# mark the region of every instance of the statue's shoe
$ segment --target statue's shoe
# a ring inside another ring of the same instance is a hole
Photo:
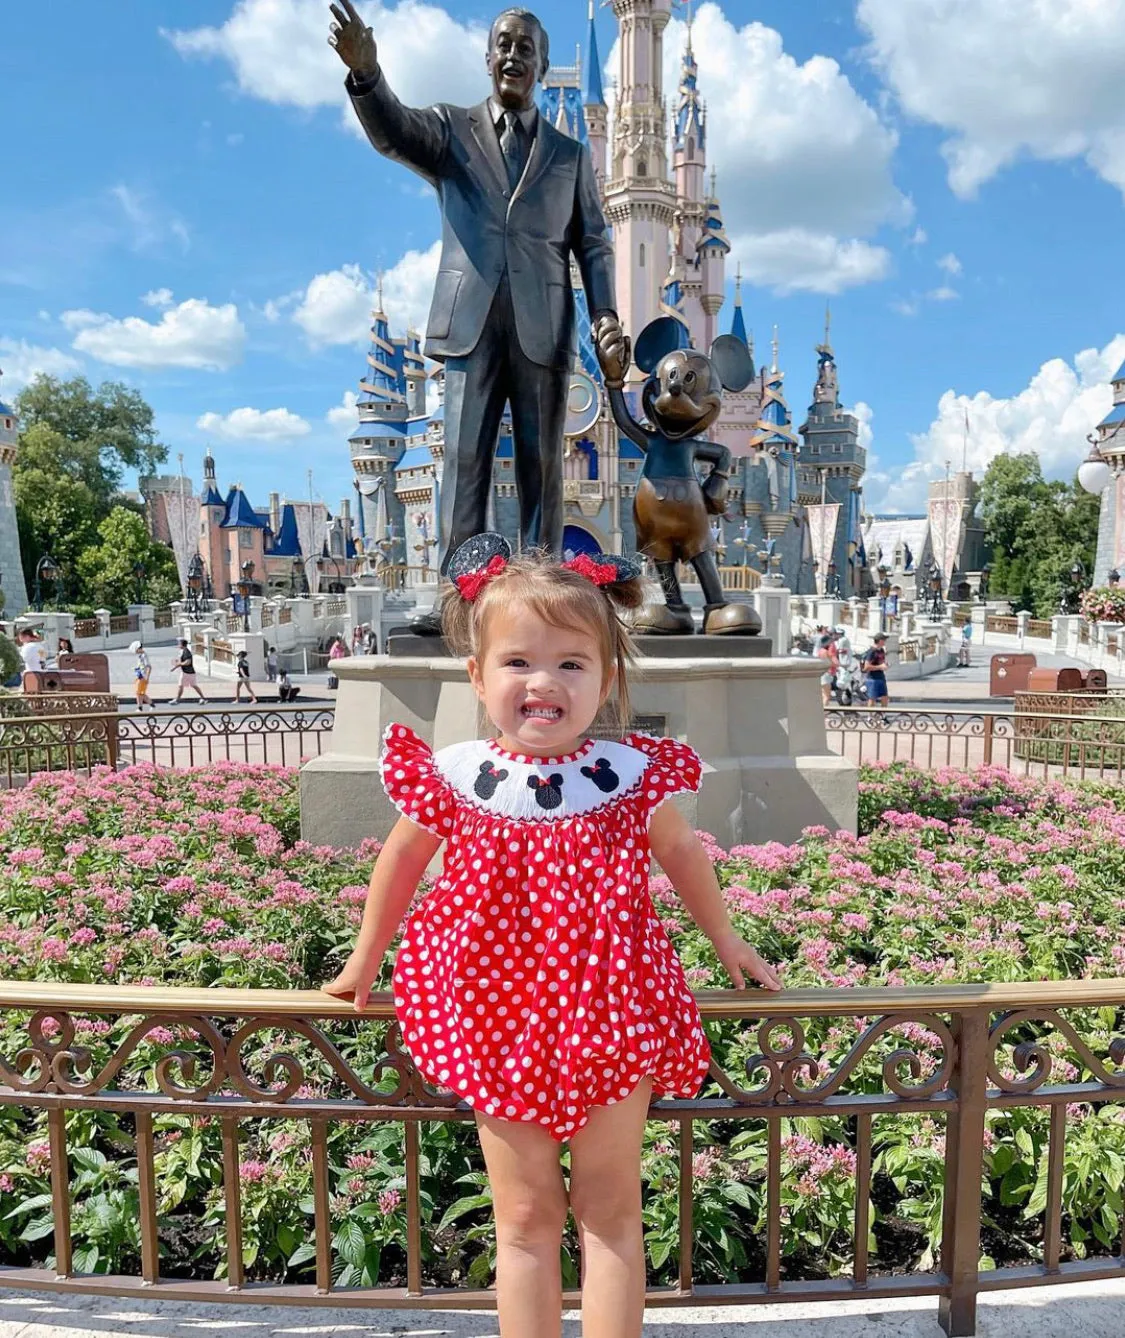
[[[442,623],[440,613],[435,610],[430,610],[425,612],[417,614],[410,622],[410,631],[417,636],[438,637],[442,636]]]
[[[761,618],[752,605],[741,603],[732,603],[723,605],[710,605],[705,607],[704,631],[705,635],[733,635],[748,636],[761,634],[762,626]]]
[[[664,604],[645,605],[635,616],[632,624],[634,633],[642,635],[692,635],[695,626],[689,609],[677,610],[673,609]]]

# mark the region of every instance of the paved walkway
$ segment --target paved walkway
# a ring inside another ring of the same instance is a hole
[[[170,644],[147,648],[152,667],[149,692],[159,708],[173,705],[179,677],[171,667],[176,658],[177,646]],[[136,657],[126,649],[105,651],[109,664],[111,690],[122,699],[122,709],[131,709],[135,694],[133,669]],[[327,688],[327,669],[306,673],[290,672],[290,681],[301,689],[298,703],[334,701],[335,693]],[[233,702],[234,682],[228,678],[209,677],[204,673],[202,658],[196,657],[197,681],[207,700],[219,704]],[[278,699],[276,685],[264,681],[252,685],[260,701],[275,703]],[[199,697],[189,689],[184,693],[179,705],[199,705]],[[244,692],[242,700],[245,705],[249,701]]]
[[[202,1335],[237,1338],[485,1338],[498,1338],[496,1319],[490,1312],[416,1312],[225,1305],[199,1306],[177,1302],[0,1292],[0,1338],[198,1338]],[[920,1299],[693,1309],[653,1309],[646,1314],[645,1338],[941,1338],[935,1298]],[[1125,1281],[1023,1289],[980,1297],[978,1338],[1120,1338],[1125,1329]],[[564,1318],[563,1338],[580,1338],[581,1326],[576,1314]]]

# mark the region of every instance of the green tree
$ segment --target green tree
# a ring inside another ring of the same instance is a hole
[[[83,377],[64,380],[41,374],[17,395],[16,408],[21,424],[19,450],[13,470],[13,488],[24,568],[30,582],[41,558],[48,553],[63,570],[58,597],[89,603],[93,593],[81,590],[77,559],[85,549],[98,543],[98,526],[121,501],[120,490],[126,470],[135,470],[141,475],[152,473],[167,456],[167,448],[156,440],[152,409],[137,391],[121,383],[106,382],[93,389]]]
[[[1088,575],[1092,572],[1096,542],[1099,500],[1082,490],[1075,481],[1044,480],[1037,455],[1027,454],[997,456],[991,463],[981,485],[980,505],[986,541],[993,553],[991,589],[995,595],[1009,598],[1018,609],[1027,609],[1044,618],[1057,611],[1060,595],[1074,561],[1081,561]]]
[[[77,558],[77,573],[83,589],[97,606],[108,608],[112,612],[123,612],[129,604],[137,601],[166,603],[170,591],[178,592],[179,586],[174,555],[169,546],[152,541],[143,518],[135,509],[116,505],[97,527],[98,542],[85,548]],[[144,576],[137,578],[137,567],[144,567]]]

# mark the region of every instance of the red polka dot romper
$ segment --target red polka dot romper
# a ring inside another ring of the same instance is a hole
[[[698,791],[702,766],[695,751],[673,740],[634,735],[621,742],[588,741],[569,757],[541,758],[509,753],[492,740],[469,741],[434,752],[405,725],[387,730],[382,766],[386,794],[405,816],[447,842],[441,877],[407,923],[394,971],[393,994],[405,1044],[425,1079],[456,1092],[473,1108],[504,1119],[536,1122],[561,1142],[583,1127],[592,1107],[620,1102],[649,1074],[657,1094],[688,1097],[697,1093],[709,1066],[709,1046],[682,967],[649,898],[649,822],[654,809],[673,794]]]

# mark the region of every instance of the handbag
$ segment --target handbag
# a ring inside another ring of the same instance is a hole
[[[339,683],[337,675],[333,674],[329,674],[328,678],[327,685],[330,690],[338,689]]]

